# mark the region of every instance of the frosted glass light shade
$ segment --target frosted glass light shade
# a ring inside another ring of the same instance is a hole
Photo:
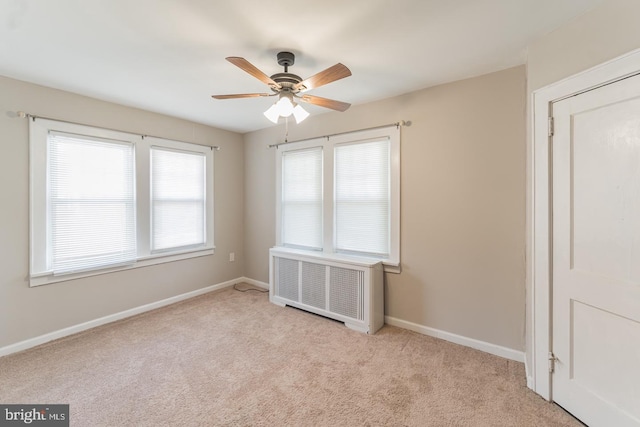
[[[273,104],[268,110],[264,112],[265,117],[275,124],[279,123],[278,122],[279,116],[280,116],[276,104]]]
[[[281,95],[279,100],[263,113],[267,119],[276,124],[277,124],[280,116],[285,117],[290,117],[293,113],[296,123],[300,123],[309,116],[309,113],[296,103],[292,101],[291,95]]]
[[[298,103],[293,110],[293,114],[295,119],[298,124],[304,120],[309,116],[309,113],[305,110],[304,110]]]
[[[283,117],[288,117],[293,113],[294,107],[292,101],[286,96],[282,96],[278,102],[277,101],[276,106],[278,110],[279,115]]]

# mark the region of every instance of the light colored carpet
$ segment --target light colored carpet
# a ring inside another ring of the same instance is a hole
[[[0,359],[0,403],[70,403],[71,426],[581,426],[559,407],[545,401],[526,388],[523,364],[387,325],[373,336],[349,330],[340,323],[291,308],[281,308],[268,302],[268,295],[251,292],[242,293],[229,288],[75,335]]]

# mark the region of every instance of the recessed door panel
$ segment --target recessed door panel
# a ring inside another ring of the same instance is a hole
[[[628,347],[627,342],[640,342],[640,322],[635,321],[618,315],[577,301],[573,301],[571,325],[573,329],[572,344],[571,378],[587,391],[634,417],[640,420],[640,379],[634,370],[617,369],[620,367],[637,365],[640,361],[640,353],[637,347]],[[624,340],[619,339],[620,335],[625,336]]]
[[[583,271],[634,282],[640,283],[640,152],[639,148],[640,140],[640,100],[635,98],[574,114],[572,118],[572,158],[573,234],[573,267]]]

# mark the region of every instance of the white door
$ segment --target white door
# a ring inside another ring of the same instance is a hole
[[[552,108],[555,122],[555,133],[552,144],[553,233],[552,350],[557,359],[552,380],[552,399],[590,426],[640,426],[640,76],[636,76],[554,103]]]

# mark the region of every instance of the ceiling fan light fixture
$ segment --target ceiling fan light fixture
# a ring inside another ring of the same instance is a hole
[[[285,95],[281,93],[279,101],[275,104],[279,115],[283,117],[290,117],[294,110],[294,106],[292,101],[290,97]]]
[[[290,117],[292,114],[298,124],[308,117],[309,113],[300,105],[293,101],[293,96],[288,93],[281,93],[278,101],[269,107],[263,114],[273,123],[277,124],[279,117]]]

